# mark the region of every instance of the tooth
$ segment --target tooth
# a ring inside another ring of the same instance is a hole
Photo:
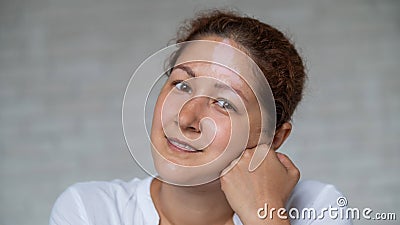
[[[198,151],[189,146],[185,144],[179,143],[175,141],[171,140],[172,143],[177,146],[186,149],[184,150],[193,151]]]

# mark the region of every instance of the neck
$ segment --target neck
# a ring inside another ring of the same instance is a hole
[[[186,187],[173,185],[162,182],[157,179],[153,179],[151,186],[151,191],[154,203],[161,219],[160,224],[191,224],[195,225],[199,224],[224,224],[231,223],[232,217],[234,213],[221,189],[219,180],[203,185]]]

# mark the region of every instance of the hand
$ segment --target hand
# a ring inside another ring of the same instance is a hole
[[[300,172],[286,155],[270,150],[264,160],[256,170],[250,173],[248,169],[250,161],[255,151],[255,148],[251,149],[247,149],[243,152],[242,156],[232,162],[230,166],[222,172],[223,176],[220,178],[221,188],[233,210],[238,214],[243,223],[254,224],[262,222],[257,216],[257,210],[262,207],[267,203],[269,209],[273,208],[284,208],[287,200],[300,177]],[[273,215],[274,220],[270,220],[270,224],[275,224],[288,223],[288,220],[285,222],[279,219],[277,215]],[[225,174],[226,170],[232,166],[237,161],[236,165]],[[269,148],[265,145],[259,145],[258,148]]]

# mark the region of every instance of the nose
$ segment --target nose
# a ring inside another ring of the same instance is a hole
[[[205,117],[204,113],[207,107],[208,99],[209,98],[203,97],[198,97],[190,100],[184,104],[180,111],[178,115],[178,119],[180,128],[183,132],[197,133],[199,134],[201,133],[201,129],[200,120]]]

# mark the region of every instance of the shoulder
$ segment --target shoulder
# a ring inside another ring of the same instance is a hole
[[[109,182],[101,181],[96,181],[77,183],[68,188],[67,191],[73,192],[80,196],[83,202],[88,204],[101,201],[106,202],[111,201],[117,203],[123,203],[128,200],[131,196],[135,194],[138,185],[142,180],[136,178],[132,179],[134,180],[127,182],[120,180],[114,180]]]
[[[317,217],[322,214],[325,214],[319,218],[315,219],[310,223],[309,219],[307,224],[339,224],[347,225],[352,224],[351,220],[345,219],[335,218],[331,218],[328,212],[329,208],[334,208],[338,209],[338,214],[342,210],[346,210],[346,205],[338,205],[338,201],[348,201],[343,194],[332,184],[328,184],[313,180],[301,180],[295,187],[288,201],[286,206],[287,210],[295,209],[300,212],[300,216],[305,211],[305,213],[315,213],[310,211],[315,211],[316,218]],[[301,218],[297,220],[294,220],[292,224],[303,224]]]
[[[306,207],[311,205],[328,203],[333,200],[335,200],[339,197],[344,196],[334,185],[330,184],[323,183],[315,180],[301,180],[295,187],[288,201],[288,206],[302,206]]]
[[[150,178],[142,180],[136,178],[128,182],[125,182],[121,180],[115,180],[108,182],[96,181],[77,183],[67,188],[57,199],[52,210],[50,220],[50,224],[97,224],[95,220],[109,221],[111,225],[113,220],[114,221],[121,217],[128,202],[132,201],[135,202],[137,196],[136,191],[140,184],[148,180]]]

